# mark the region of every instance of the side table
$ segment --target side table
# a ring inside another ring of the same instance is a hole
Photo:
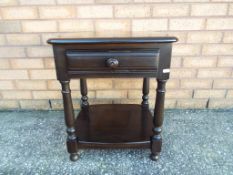
[[[134,38],[96,38],[74,39],[49,39],[48,43],[53,45],[54,54],[57,77],[61,84],[62,90],[65,119],[68,134],[67,141],[67,149],[70,154],[70,159],[75,162],[78,158],[78,148],[84,147],[113,148],[119,148],[128,147],[132,148],[145,147],[151,149],[151,160],[157,160],[161,151],[162,143],[162,139],[161,135],[163,120],[165,93],[165,84],[169,77],[172,47],[172,43],[177,41],[177,37],[138,37]],[[142,98],[142,104],[113,104],[89,105],[88,100],[88,93],[86,79],[90,77],[94,78],[105,77],[143,77]],[[80,78],[81,104],[81,110],[76,118],[74,114],[70,86],[70,80],[75,78]],[[154,118],[149,110],[148,96],[149,92],[149,77],[157,78],[157,88],[156,101],[154,111]]]

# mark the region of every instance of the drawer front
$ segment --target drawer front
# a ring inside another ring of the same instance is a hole
[[[73,71],[71,70],[82,71],[89,71],[108,70],[112,71],[117,70],[156,70],[158,67],[159,54],[159,50],[125,50],[103,51],[93,51],[73,50],[69,50],[64,54],[66,54],[68,66],[68,70]]]

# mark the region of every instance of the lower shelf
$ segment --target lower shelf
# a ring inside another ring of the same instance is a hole
[[[149,110],[141,107],[141,105],[127,104],[107,104],[105,105],[90,105],[86,110],[81,110],[77,117],[75,126],[76,128],[76,134],[78,141],[79,147],[85,148],[86,147],[109,148],[136,147],[150,147],[150,138],[152,135],[152,129],[153,125],[152,120],[152,116]]]

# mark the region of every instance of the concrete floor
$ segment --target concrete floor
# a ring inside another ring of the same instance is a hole
[[[159,162],[153,162],[148,158],[150,151],[146,149],[140,149],[132,150],[128,149],[116,150],[95,150],[91,149],[79,151],[80,155],[80,160],[74,163],[69,161],[65,143],[66,137],[63,115],[63,111],[28,111],[20,112],[16,111],[10,112],[0,112],[0,175],[39,174],[52,174],[56,175],[60,174],[95,175],[99,175],[103,174],[108,175],[138,175],[161,174],[168,175],[172,174],[203,175],[233,175],[233,110],[167,110],[165,114],[165,119],[163,133],[163,151]]]

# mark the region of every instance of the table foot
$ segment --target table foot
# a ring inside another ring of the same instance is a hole
[[[160,156],[160,154],[159,153],[153,154],[153,152],[150,156],[150,159],[154,161],[158,161]]]
[[[79,159],[79,155],[76,153],[71,153],[70,156],[70,160],[74,162],[78,160]]]

